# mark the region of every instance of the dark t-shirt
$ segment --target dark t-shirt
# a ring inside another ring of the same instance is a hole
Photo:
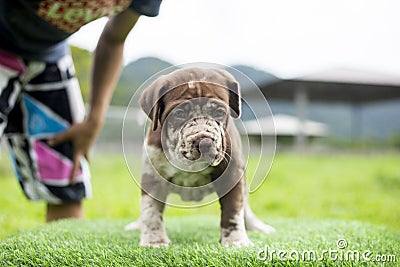
[[[0,49],[7,51],[29,60],[36,60],[52,62],[56,61],[63,56],[68,53],[68,48],[66,43],[66,39],[84,25],[101,17],[108,16],[112,16],[119,13],[127,8],[129,8],[140,14],[148,16],[158,16],[159,8],[162,0],[56,0],[0,0]]]

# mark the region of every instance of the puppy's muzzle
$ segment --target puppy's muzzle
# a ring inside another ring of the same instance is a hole
[[[202,163],[208,165],[215,166],[219,164],[223,158],[223,129],[221,125],[211,118],[203,117],[197,117],[190,120],[180,129],[178,134],[179,138],[178,145],[179,148],[177,152],[179,153],[183,160],[187,160],[188,164]]]

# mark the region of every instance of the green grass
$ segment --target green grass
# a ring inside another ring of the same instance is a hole
[[[167,248],[139,248],[139,232],[123,232],[123,226],[129,221],[125,220],[65,220],[26,231],[5,239],[0,244],[0,265],[47,266],[261,266],[298,266],[300,263],[305,266],[350,266],[367,264],[362,255],[365,254],[371,261],[367,266],[381,266],[380,263],[374,262],[377,257],[396,260],[400,252],[400,233],[366,223],[337,220],[287,219],[271,218],[269,222],[278,227],[278,232],[272,235],[250,233],[250,237],[255,244],[253,248],[224,247],[218,244],[219,232],[217,217],[200,215],[188,217],[166,217],[167,230],[173,243]],[[348,245],[344,248],[337,246],[338,240],[345,240]],[[386,262],[384,266],[396,266],[396,262]]]
[[[256,213],[271,216],[325,218],[360,220],[385,225],[394,229],[400,230],[400,156],[395,154],[347,155],[303,155],[285,154],[276,156],[271,172],[263,186],[249,198]]]
[[[139,205],[140,191],[133,180],[129,175],[122,156],[117,154],[93,154],[91,167],[92,171],[94,197],[84,202],[87,221],[60,222],[56,224],[44,225],[44,203],[32,203],[26,200],[12,174],[7,155],[0,160],[0,237],[4,239],[1,244],[0,253],[2,259],[19,258],[34,261],[48,260],[62,264],[63,259],[73,265],[84,265],[83,261],[87,260],[89,265],[108,262],[111,266],[113,258],[119,263],[141,261],[157,266],[157,261],[165,263],[169,261],[187,266],[193,261],[202,265],[249,266],[256,265],[255,251],[251,250],[233,250],[217,245],[218,238],[219,205],[215,203],[201,208],[185,209],[168,207],[165,216],[170,237],[175,243],[171,248],[156,250],[137,248],[138,233],[126,233],[122,231],[123,225],[139,216]],[[336,240],[342,236],[347,239],[350,245],[360,249],[370,248],[375,253],[395,253],[399,258],[400,202],[400,155],[395,153],[311,155],[300,155],[285,153],[277,155],[267,180],[256,192],[250,195],[250,202],[256,214],[265,219],[278,229],[278,233],[272,236],[250,235],[256,243],[255,250],[266,244],[275,249],[315,249],[334,248]],[[249,162],[249,171],[253,171],[255,162],[252,158]],[[140,168],[140,159],[133,158],[136,168]],[[26,265],[37,265],[32,262],[27,261]],[[211,258],[216,258],[214,263],[210,262]]]

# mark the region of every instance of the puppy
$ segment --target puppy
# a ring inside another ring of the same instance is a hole
[[[144,154],[141,186],[142,190],[141,205],[141,214],[139,220],[126,226],[126,230],[141,229],[140,246],[166,246],[171,242],[167,236],[163,222],[163,212],[168,193],[178,193],[184,201],[200,201],[205,196],[216,191],[221,207],[221,231],[220,242],[225,245],[252,246],[245,229],[269,233],[275,231],[272,227],[264,224],[254,215],[248,204],[244,173],[245,165],[243,161],[240,137],[232,118],[239,118],[241,110],[241,101],[239,85],[232,75],[225,70],[214,69],[189,68],[177,70],[154,81],[142,94],[140,101],[141,107],[151,120],[144,146]]]

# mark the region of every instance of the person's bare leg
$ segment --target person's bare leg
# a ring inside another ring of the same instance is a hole
[[[47,204],[46,222],[49,222],[61,219],[72,218],[83,218],[83,211],[82,202],[73,202],[69,203],[66,203],[57,205],[53,204]]]

